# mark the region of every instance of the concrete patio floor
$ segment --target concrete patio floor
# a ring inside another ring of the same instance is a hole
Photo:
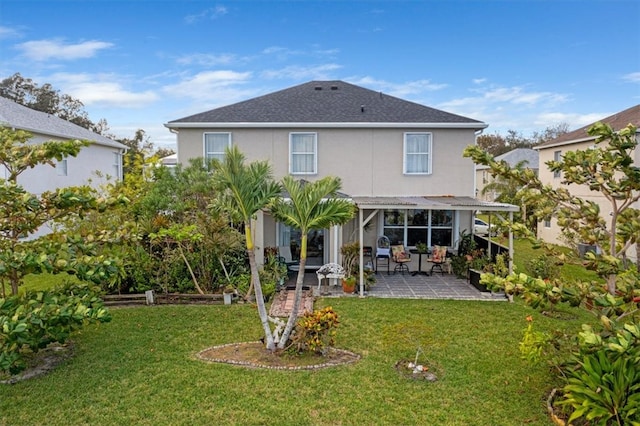
[[[480,292],[464,279],[459,279],[453,274],[441,274],[437,272],[431,276],[395,273],[391,272],[388,276],[386,270],[376,273],[376,283],[365,293],[365,297],[394,298],[417,299],[442,299],[496,301],[507,301],[505,295],[501,293]],[[304,284],[312,289],[315,296],[332,297],[356,297],[360,294],[348,295],[343,292],[340,284],[332,285],[334,280],[323,280],[323,284],[318,291],[318,282],[317,275],[313,272],[306,272],[304,279]],[[289,286],[295,286],[296,275],[295,274],[285,283]]]

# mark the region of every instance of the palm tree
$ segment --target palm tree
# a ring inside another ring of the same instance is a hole
[[[530,203],[528,196],[527,187],[522,185],[514,180],[507,179],[499,177],[494,177],[494,180],[483,187],[481,194],[485,195],[490,194],[496,194],[494,201],[517,205],[521,207],[521,211],[514,214],[514,221],[522,223],[534,232],[537,222],[537,217],[527,215],[528,210],[534,210]],[[512,167],[519,172],[523,172],[527,164],[527,160],[522,160]]]
[[[355,207],[351,202],[345,199],[334,198],[341,186],[341,180],[337,177],[328,176],[312,183],[294,180],[290,175],[283,178],[283,186],[290,196],[290,201],[280,198],[274,199],[270,209],[275,219],[287,225],[300,230],[301,234],[300,264],[296,282],[293,307],[285,328],[278,344],[278,348],[284,348],[295,325],[302,294],[302,290],[307,254],[307,235],[309,231],[318,230],[345,223],[355,215]]]
[[[244,224],[245,238],[251,273],[251,283],[248,293],[254,290],[260,319],[265,333],[265,344],[267,349],[272,351],[276,349],[274,338],[270,327],[255,257],[255,246],[253,241],[251,221],[255,218],[257,212],[266,207],[273,198],[277,197],[281,190],[280,185],[273,181],[271,167],[267,161],[258,161],[245,165],[245,157],[236,146],[226,149],[224,161],[214,161],[213,165],[214,169],[213,180],[217,188],[221,191],[221,195],[217,201],[219,207],[223,208],[234,218]]]

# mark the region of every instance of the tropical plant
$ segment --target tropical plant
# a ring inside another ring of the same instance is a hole
[[[502,289],[509,295],[520,295],[530,304],[541,308],[562,303],[583,307],[600,319],[603,326],[599,331],[592,330],[583,340],[595,344],[608,341],[606,348],[625,348],[636,355],[639,351],[637,338],[619,337],[617,343],[610,340],[616,331],[636,329],[640,298],[640,274],[635,266],[625,262],[627,249],[640,241],[640,211],[635,207],[640,199],[640,173],[633,156],[638,144],[635,126],[630,125],[618,131],[603,123],[597,123],[588,129],[588,134],[595,137],[596,146],[586,149],[565,152],[561,160],[548,162],[549,169],[562,175],[564,185],[581,185],[609,202],[608,216],[602,217],[600,207],[596,202],[573,195],[564,187],[556,188],[543,184],[533,172],[512,169],[505,164],[495,162],[489,155],[474,147],[468,147],[464,153],[477,163],[489,166],[493,175],[528,185],[531,197],[536,200],[536,213],[539,218],[556,217],[564,237],[600,247],[601,253],[587,252],[585,265],[596,271],[606,284],[598,282],[560,281],[556,279],[543,280],[520,273],[502,277],[483,275],[483,282],[493,289]],[[636,373],[628,371],[629,362],[618,360],[618,354],[606,350],[603,355],[578,351],[577,359],[572,368],[561,368],[562,375],[575,379],[567,382],[566,403],[574,407],[573,419],[584,418],[606,424],[611,421],[625,422],[618,417],[627,400],[634,399],[637,389],[633,383],[621,382],[621,374],[631,374],[633,382]],[[521,224],[510,224],[513,230],[531,239],[536,245],[546,247],[559,262],[568,262],[572,260],[563,253],[553,252],[551,246],[537,240]],[[579,389],[577,381],[593,378],[593,385]],[[626,416],[636,416],[635,411],[631,408]],[[612,404],[603,408],[604,399]],[[601,395],[592,394],[601,388]]]
[[[528,185],[523,185],[517,181],[498,176],[491,182],[484,186],[481,192],[484,195],[493,193],[496,194],[495,201],[517,205],[522,209],[518,212],[514,212],[513,219],[516,222],[520,222],[524,224],[533,231],[535,232],[538,220],[536,215],[527,213],[534,211],[534,200],[528,196]],[[523,160],[514,165],[513,169],[521,173],[529,166],[526,160]]]
[[[295,325],[302,295],[302,291],[307,253],[307,235],[309,231],[320,230],[345,223],[355,215],[355,206],[348,200],[335,197],[341,186],[340,178],[328,176],[314,182],[305,182],[296,180],[290,176],[284,176],[282,185],[289,194],[290,200],[279,198],[274,199],[271,205],[271,212],[275,218],[286,225],[300,230],[301,236],[300,262],[296,285],[293,307],[285,328],[278,344],[279,348],[284,348]]]
[[[247,294],[251,294],[252,288],[255,293],[258,312],[265,335],[265,344],[267,349],[273,352],[276,348],[276,343],[270,326],[255,256],[255,248],[251,223],[259,211],[266,207],[280,192],[281,186],[272,180],[271,166],[266,161],[258,161],[245,165],[245,155],[234,145],[233,147],[226,149],[223,161],[217,160],[213,162],[213,181],[220,195],[215,202],[217,209],[227,212],[232,220],[241,222],[244,226],[246,249],[249,260],[251,275],[251,283]]]
[[[312,352],[323,355],[335,344],[335,340],[336,328],[339,323],[337,313],[329,306],[313,312],[307,312],[297,321],[296,332],[289,346],[289,349],[298,353],[303,352]]]
[[[109,234],[99,229],[85,235],[67,233],[52,234],[46,238],[28,239],[46,223],[51,224],[69,217],[81,217],[91,211],[105,212],[110,207],[125,201],[122,197],[108,198],[98,197],[97,192],[88,186],[61,188],[45,192],[38,196],[30,193],[17,183],[18,176],[27,169],[55,165],[55,161],[68,156],[75,156],[90,142],[77,140],[61,141],[49,141],[38,144],[28,143],[32,136],[29,132],[0,127],[0,165],[6,169],[6,180],[0,178],[0,282],[10,282],[12,295],[16,295],[24,276],[31,273],[52,272],[69,272],[96,282],[107,280],[119,270],[117,259],[99,256],[95,249],[98,244],[112,238]],[[4,285],[1,285],[3,297],[5,294]]]
[[[64,286],[50,291],[40,292],[33,292],[29,291],[21,295],[15,295],[8,298],[0,298],[0,371],[8,372],[14,374],[23,370],[26,366],[25,358],[28,353],[35,353],[54,342],[63,344],[73,332],[92,322],[106,322],[111,320],[109,312],[103,307],[103,303],[99,296],[99,290],[96,286],[91,287],[85,284],[68,283]]]

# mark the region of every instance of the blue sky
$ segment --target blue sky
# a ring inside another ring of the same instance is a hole
[[[425,1],[134,1],[112,0],[60,1],[2,0],[0,7],[0,79],[18,72],[40,84],[48,83],[82,101],[92,120],[107,119],[112,133],[119,137],[132,137],[136,129],[143,128],[157,146],[173,146],[176,138],[162,125],[169,121],[309,81],[338,79],[489,123],[485,133],[517,131],[526,136],[564,121],[574,129],[640,103],[640,2],[636,0],[529,1],[521,0],[483,1],[475,0]]]

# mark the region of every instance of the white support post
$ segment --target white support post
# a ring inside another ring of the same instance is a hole
[[[509,273],[511,274],[513,271],[513,259],[514,255],[513,242],[513,233],[511,229],[509,229]],[[513,212],[509,212],[509,222],[513,224]]]
[[[363,221],[363,210],[358,208],[359,216],[358,222],[359,232],[359,238],[358,236],[359,244],[359,271],[360,297],[364,297],[364,267],[363,244],[363,235],[364,229],[363,231],[364,226]]]

